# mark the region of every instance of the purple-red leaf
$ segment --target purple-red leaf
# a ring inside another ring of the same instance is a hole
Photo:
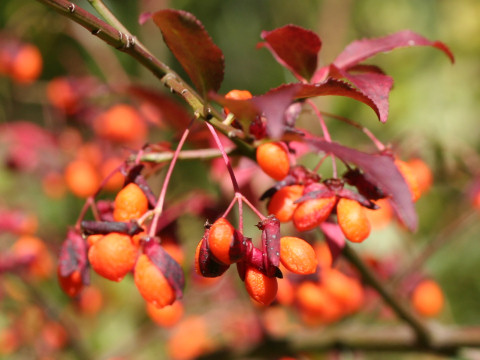
[[[154,13],[152,17],[156,25],[160,28],[165,42],[176,58],[188,74],[198,91],[204,96],[211,90],[218,91],[222,82],[224,73],[224,57],[222,51],[216,46],[200,21],[195,16],[188,12],[179,10],[166,9]]]
[[[382,191],[390,196],[393,204],[400,218],[407,227],[412,231],[416,230],[418,223],[417,215],[414,206],[409,188],[403,177],[395,164],[392,156],[381,154],[370,154],[346,147],[334,142],[328,142],[322,139],[312,137],[307,135],[305,141],[319,150],[333,154],[346,163],[353,164],[360,168],[364,173],[368,174],[370,180],[374,185],[379,187]]]
[[[259,47],[264,46],[270,51],[278,62],[289,70],[298,78],[309,80],[315,71],[317,66],[317,57],[321,47],[321,39],[313,32],[294,25],[287,25],[271,31],[262,31],[261,36],[266,42],[259,43]]]
[[[280,222],[274,215],[270,215],[259,223],[257,226],[262,230],[262,242],[263,262],[267,277],[268,276],[273,276],[276,271],[276,267],[278,267],[280,263]]]
[[[215,260],[214,256],[210,251],[208,238],[209,236],[209,229],[206,229],[201,243],[199,252],[198,257],[198,267],[202,275],[202,276],[211,278],[212,277],[217,277],[223,274],[230,266]]]
[[[346,244],[345,237],[343,233],[338,224],[325,221],[320,224],[320,228],[324,235],[332,257],[332,265],[336,261]]]
[[[82,275],[83,282],[84,284],[88,283],[87,258],[87,249],[85,241],[80,234],[73,230],[69,230],[66,238],[61,247],[59,257],[59,272],[61,277],[67,277],[75,271],[79,271]]]
[[[354,74],[346,71],[340,71],[344,78],[348,79],[355,87],[373,102],[378,110],[377,114],[381,122],[384,123],[387,121],[389,109],[389,94],[393,85],[393,79],[389,76],[383,74],[370,72]]]
[[[145,243],[144,252],[151,261],[162,273],[176,294],[177,300],[183,296],[183,291],[185,284],[185,280],[182,268],[163,248],[163,247],[152,239],[151,239]]]
[[[296,89],[294,97],[295,100],[299,100],[319,96],[331,95],[348,97],[359,101],[369,106],[373,109],[380,120],[382,120],[383,112],[372,98],[363,92],[354,88],[346,82],[334,78],[330,78],[324,82],[313,84],[291,84],[283,85],[270,91],[273,93],[280,90],[285,91],[286,88],[293,87]],[[374,74],[379,76],[379,74]],[[388,114],[388,107],[387,112]]]
[[[334,60],[333,64],[338,68],[345,69],[357,64],[364,60],[382,52],[386,52],[397,48],[413,46],[432,46],[444,52],[449,58],[452,63],[454,62],[454,56],[448,47],[443,43],[439,41],[431,41],[409,30],[405,30],[384,37],[359,40],[355,41],[348,45],[340,55]]]

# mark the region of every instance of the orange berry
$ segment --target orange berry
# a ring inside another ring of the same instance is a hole
[[[424,193],[429,190],[433,183],[433,174],[430,168],[422,159],[418,158],[411,158],[407,163],[410,167],[417,180],[418,185],[420,193]]]
[[[140,293],[145,300],[158,307],[163,307],[172,304],[176,298],[175,292],[162,273],[150,260],[145,254],[139,255],[139,257],[135,266],[134,279],[136,285]]]
[[[138,218],[145,213],[148,209],[148,200],[144,193],[139,186],[134,183],[130,183],[122,189],[117,195],[114,202],[114,206],[113,217],[115,221],[127,221]]]
[[[182,265],[184,261],[185,256],[182,247],[178,244],[172,241],[164,241],[167,239],[162,239],[162,246],[165,251],[179,264]]]
[[[127,235],[118,233],[110,233],[96,241],[88,250],[88,258],[93,269],[100,275],[112,281],[121,281],[125,275],[133,269],[137,255],[137,249],[133,243],[131,237]]]
[[[316,242],[313,247],[317,258],[317,262],[319,266],[323,269],[324,268],[328,268],[332,267],[332,261],[333,263],[332,255],[327,243],[325,242]]]
[[[50,321],[45,323],[41,331],[41,335],[42,339],[47,346],[52,349],[59,349],[63,348],[66,344],[68,340],[68,335],[66,331],[62,325],[54,321]]]
[[[336,196],[331,196],[331,197],[307,200],[299,204],[293,215],[293,222],[295,226],[298,231],[306,231],[311,230],[315,228],[328,218],[331,212],[334,207],[336,202]]]
[[[271,142],[269,143],[264,143],[257,147],[256,154],[256,158],[257,162],[260,167],[264,172],[275,180],[279,181],[286,177],[289,171],[290,167],[289,157],[287,151],[281,143],[275,142]]]
[[[359,203],[357,201],[345,198],[341,198],[338,202],[337,207],[337,217],[338,223],[343,233],[348,240],[358,243],[364,241],[369,235],[371,230],[371,226],[363,206]]]
[[[393,209],[388,199],[380,199],[375,201],[375,204],[380,207],[376,210],[364,208],[365,213],[373,229],[380,229],[388,225],[392,219],[394,214]]]
[[[19,257],[33,257],[33,259],[27,267],[28,273],[32,276],[38,279],[44,279],[49,277],[54,269],[54,264],[53,259],[45,243],[38,237],[27,235],[23,235],[14,244],[12,248],[14,254]]]
[[[58,77],[49,81],[46,88],[46,92],[47,98],[52,105],[68,114],[73,114],[77,108],[78,102],[78,96],[72,85],[67,78],[63,77]]]
[[[76,160],[69,163],[65,171],[65,181],[67,186],[75,195],[79,197],[84,198],[94,195],[98,189],[100,184],[100,179],[98,174],[94,166],[88,162],[83,160]]]
[[[304,185],[292,185],[290,186],[286,186],[277,191],[272,197],[268,205],[268,210],[269,214],[275,215],[280,222],[287,222],[291,220],[295,211],[299,204],[293,203],[303,195]]]
[[[301,238],[285,236],[280,239],[281,244],[280,251],[280,260],[283,266],[293,273],[305,275],[315,273],[317,266],[317,260],[315,252],[311,245]]]
[[[37,79],[42,71],[43,63],[41,54],[37,47],[31,44],[23,44],[19,50],[17,51],[12,60],[11,67],[10,69],[12,78],[16,81],[22,83],[30,83]]]
[[[108,159],[102,163],[100,169],[100,173],[103,180],[108,176],[111,175],[108,181],[104,184],[104,189],[108,191],[117,191],[121,189],[123,185],[125,180],[125,176],[119,171],[113,172],[123,163],[123,159],[114,157]]]
[[[239,90],[236,89],[229,91],[225,96],[226,99],[240,100],[244,100],[252,98],[252,94],[247,90]],[[230,112],[228,108],[224,108],[225,113],[227,116]]]
[[[99,136],[115,142],[124,143],[131,143],[138,144],[143,142],[146,140],[147,132],[147,126],[136,109],[129,105],[123,104],[119,104],[113,106],[95,119],[94,126],[94,130]]]
[[[212,349],[212,342],[207,333],[207,325],[205,319],[199,316],[190,316],[178,324],[168,340],[167,344],[168,358],[174,360],[192,360],[209,351]]]
[[[77,149],[76,154],[78,160],[83,160],[89,163],[97,169],[101,164],[103,157],[103,151],[97,143],[89,142],[87,143],[81,144],[79,148]]]
[[[277,291],[276,299],[279,304],[287,306],[292,305],[294,301],[294,287],[290,281],[286,278],[281,279],[277,279],[278,288]]]
[[[215,256],[215,258],[224,264],[228,265],[232,263],[239,259],[231,259],[230,252],[231,247],[234,242],[234,234],[235,230],[228,220],[224,218],[218,218],[210,228],[209,239],[209,245],[211,253]]]
[[[427,279],[420,282],[415,288],[412,294],[412,304],[415,310],[420,314],[427,317],[432,317],[438,315],[441,311],[444,305],[444,296],[442,291],[439,285],[435,281]]]
[[[93,235],[89,235],[86,240],[88,245],[91,246],[96,242],[105,236],[106,235],[100,234],[91,234]]]
[[[161,308],[159,308],[150,303],[147,303],[147,313],[154,322],[160,326],[165,327],[171,327],[179,322],[184,313],[184,309],[183,305],[180,301],[176,301],[172,304]]]
[[[274,277],[268,277],[257,269],[253,267],[248,267],[246,271],[245,278],[245,286],[247,291],[252,299],[263,305],[267,306],[272,303],[275,299],[277,292],[278,288],[277,279]]]
[[[338,320],[342,315],[342,309],[335,299],[328,293],[324,287],[316,283],[309,281],[301,283],[297,288],[296,297],[298,304],[303,313],[308,314],[315,320],[315,323],[329,323]]]
[[[411,166],[406,162],[395,158],[395,164],[406,182],[410,190],[412,197],[412,201],[414,202],[418,200],[421,194],[420,187],[416,176]]]
[[[351,313],[359,309],[363,301],[363,289],[358,281],[345,275],[338,270],[330,268],[322,270],[322,285],[325,289],[342,307],[345,313]]]
[[[103,296],[101,291],[97,288],[93,286],[89,286],[82,291],[79,297],[77,305],[79,310],[84,314],[88,316],[92,316],[97,314],[103,306]]]
[[[65,277],[61,276],[59,269],[57,273],[59,284],[62,289],[68,296],[73,297],[77,296],[83,288],[83,283],[81,273],[77,270],[72,272],[72,273]]]

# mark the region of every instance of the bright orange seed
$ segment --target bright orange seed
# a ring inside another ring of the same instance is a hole
[[[337,218],[339,226],[347,239],[357,243],[364,241],[369,235],[371,230],[371,226],[367,216],[362,205],[356,201],[342,197],[338,202],[337,207]]]
[[[431,280],[424,280],[417,285],[412,294],[412,304],[415,310],[420,314],[427,317],[431,317],[435,316],[439,314],[443,308],[444,304],[444,296],[442,291],[439,285],[435,281]]]
[[[240,100],[244,100],[252,98],[252,94],[247,90],[239,90],[236,89],[229,91],[225,96],[226,99]],[[230,113],[229,109],[225,107],[224,109],[226,116]]]
[[[412,197],[412,201],[416,201],[420,198],[421,192],[420,187],[416,176],[413,170],[410,165],[406,162],[398,159],[396,159],[395,164],[406,182],[410,190]]]
[[[271,304],[275,299],[277,292],[278,288],[277,279],[274,277],[268,277],[261,272],[257,269],[252,267],[248,267],[245,276],[245,286],[247,291],[252,299],[263,305],[267,306]]]
[[[130,183],[122,189],[117,195],[115,199],[113,216],[115,221],[127,221],[138,218],[145,213],[148,209],[148,202],[147,198],[139,186],[134,183]]]
[[[77,196],[83,198],[93,195],[97,191],[100,184],[100,179],[99,175],[97,171],[92,164],[86,161],[82,160],[76,160],[69,163],[65,171],[65,181],[68,188]]]
[[[290,164],[288,154],[286,150],[282,144],[277,142],[271,142],[259,145],[256,152],[256,158],[257,162],[260,167],[264,172],[275,180],[279,181],[286,177],[288,173],[290,168]]]
[[[293,215],[293,221],[295,226],[298,231],[306,231],[311,230],[320,225],[324,221],[328,218],[336,202],[336,197],[332,195],[331,197],[307,200],[301,203],[296,209]]]
[[[161,271],[155,266],[145,254],[139,255],[139,257],[135,266],[134,279],[137,288],[144,299],[149,302],[158,307],[163,307],[172,304],[176,298],[176,294]]]
[[[12,247],[13,253],[19,257],[28,257],[32,255],[33,259],[27,267],[29,275],[39,279],[44,279],[50,276],[54,269],[54,262],[51,254],[50,254],[46,245],[40,238],[28,235],[24,235],[17,240]]]
[[[281,244],[280,259],[282,264],[289,270],[294,273],[303,275],[315,273],[317,265],[317,260],[315,252],[311,245],[301,238],[285,236],[280,239]]]
[[[43,63],[41,54],[37,47],[33,45],[29,44],[24,44],[16,54],[13,60],[11,70],[11,74],[13,79],[18,82],[23,83],[30,83],[37,79],[42,71]]]
[[[233,243],[234,239],[234,228],[227,219],[223,218],[218,218],[210,228],[209,237],[209,244],[210,250],[217,260],[218,260],[225,264],[231,264],[234,262],[230,257],[230,248]]]
[[[136,109],[129,105],[125,104],[117,104],[112,107],[95,119],[94,126],[95,132],[100,136],[115,142],[126,143],[132,143],[137,144],[145,141],[147,136],[147,126],[145,122],[141,117]]]
[[[184,308],[182,302],[176,300],[173,304],[165,306],[164,308],[159,308],[152,304],[147,302],[147,313],[150,318],[158,325],[164,327],[171,327],[177,323],[182,317],[184,312]]]
[[[275,215],[280,222],[287,222],[291,220],[294,212],[298,206],[298,204],[293,203],[301,197],[303,193],[304,187],[303,185],[289,185],[291,186],[286,186],[277,191],[272,197],[268,205],[268,210],[269,214]]]
[[[67,276],[64,277],[60,275],[60,271],[58,269],[57,274],[58,278],[61,289],[68,295],[71,297],[77,296],[83,288],[83,284],[80,272],[78,270],[73,272]]]
[[[100,275],[112,281],[121,281],[125,275],[133,269],[137,256],[137,249],[133,243],[131,237],[127,235],[118,233],[109,233],[92,244],[88,252],[88,258],[93,269]]]
[[[419,187],[420,193],[424,193],[429,190],[433,182],[433,174],[430,168],[422,159],[418,158],[411,158],[407,163],[410,167],[417,180],[418,185]]]

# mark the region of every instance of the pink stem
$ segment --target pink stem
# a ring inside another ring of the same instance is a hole
[[[157,230],[157,226],[160,216],[162,212],[166,194],[167,188],[180,151],[184,144],[190,131],[190,128],[193,123],[193,119],[185,130],[178,144],[171,162],[170,163],[162,187],[157,203],[154,210],[154,216],[149,231],[149,236],[154,237]]]
[[[229,159],[225,151],[225,149],[218,136],[213,126],[207,122],[206,123],[206,124],[212,135],[216,143],[218,148],[221,152],[221,153],[226,165],[231,178],[232,183],[235,193],[236,193],[240,191],[234,172]]]
[[[255,214],[262,220],[266,219],[265,218],[265,216],[247,199],[241,194],[238,194],[241,196],[241,200],[246,203]]]
[[[360,130],[372,141],[379,151],[383,151],[386,147],[385,146],[381,141],[377,139],[371,131],[365,127],[364,127],[352,120],[344,117],[333,114],[332,114],[325,112],[320,112],[324,115],[344,122]]]
[[[237,200],[236,197],[234,197],[228,207],[225,211],[222,216],[224,219],[229,214]]]
[[[321,113],[313,101],[309,100],[306,100],[306,104],[307,102],[312,108],[319,120],[325,140],[328,142],[332,141],[327,127],[323,117]],[[333,177],[336,178],[337,176],[337,172],[336,159],[334,154],[330,154],[332,161]]]

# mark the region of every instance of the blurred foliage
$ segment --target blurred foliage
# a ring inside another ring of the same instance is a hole
[[[292,23],[315,31],[322,39],[321,64],[329,63],[351,41],[365,37],[378,37],[404,29],[410,29],[430,39],[444,41],[457,57],[453,67],[438,50],[427,48],[402,49],[368,60],[382,68],[396,80],[390,99],[390,115],[387,124],[380,124],[370,108],[348,99],[330,98],[317,100],[322,110],[352,119],[366,126],[381,140],[392,145],[403,159],[420,155],[432,168],[435,175],[434,188],[417,203],[421,226],[416,234],[405,234],[396,224],[374,233],[368,241],[357,247],[360,251],[386,257],[395,255],[400,270],[439,237],[447,237],[446,244],[426,260],[422,267],[442,284],[449,306],[440,320],[445,323],[480,325],[480,284],[478,280],[480,249],[476,243],[480,233],[478,218],[474,216],[468,191],[479,174],[480,128],[478,124],[480,109],[480,84],[477,80],[480,74],[480,2],[476,0],[362,0],[306,0],[302,1],[280,0],[217,0],[201,1],[183,0],[145,1],[110,0],[105,2],[125,25],[159,58],[183,75],[183,71],[163,43],[160,32],[150,21],[141,27],[137,20],[140,13],[170,7],[192,12],[203,24],[215,42],[224,52],[226,66],[222,94],[234,88],[248,89],[255,95],[294,79],[264,49],[256,50],[261,31]],[[4,33],[38,45],[45,64],[40,80],[30,86],[18,86],[0,77],[0,124],[21,120],[34,122],[54,131],[47,112],[43,112],[45,84],[48,80],[59,75],[94,75],[112,86],[117,79],[127,76],[137,82],[162,89],[157,79],[126,55],[113,50],[72,22],[33,0],[1,0],[0,5],[0,36]],[[107,305],[95,319],[69,314],[85,339],[90,352],[103,359],[123,351],[133,354],[131,359],[153,359],[166,345],[157,339],[166,339],[167,331],[153,328],[145,314],[140,296],[134,290],[131,277],[117,285],[93,276],[93,283],[105,290]],[[11,172],[6,168],[0,168],[0,206],[20,208],[39,215],[39,236],[48,238],[55,253],[68,227],[74,223],[83,203],[72,195],[56,200],[46,197],[37,181],[28,175]],[[195,187],[200,187],[220,197],[217,186],[208,179],[208,163],[196,164],[184,162],[174,174],[174,187],[169,195],[174,198]],[[336,120],[326,118],[334,140],[367,150],[373,150],[363,134]],[[181,218],[180,236],[187,244],[187,271],[192,263],[194,246],[201,235],[203,219],[186,216]],[[53,281],[40,285],[39,291],[62,313],[72,306]],[[194,313],[204,312],[200,291],[187,283],[186,301]],[[367,358],[418,359],[420,355],[381,354]],[[300,120],[314,131],[320,130],[310,113]],[[458,219],[468,219],[446,234],[445,228]],[[176,135],[157,132],[155,140],[169,140]],[[25,351],[12,359],[27,359],[31,354]],[[92,10],[86,0],[78,0],[77,5]],[[227,297],[227,303],[235,305],[235,301]],[[356,358],[346,353],[342,359]],[[98,99],[100,105],[110,99]],[[138,339],[131,337],[139,329]]]

